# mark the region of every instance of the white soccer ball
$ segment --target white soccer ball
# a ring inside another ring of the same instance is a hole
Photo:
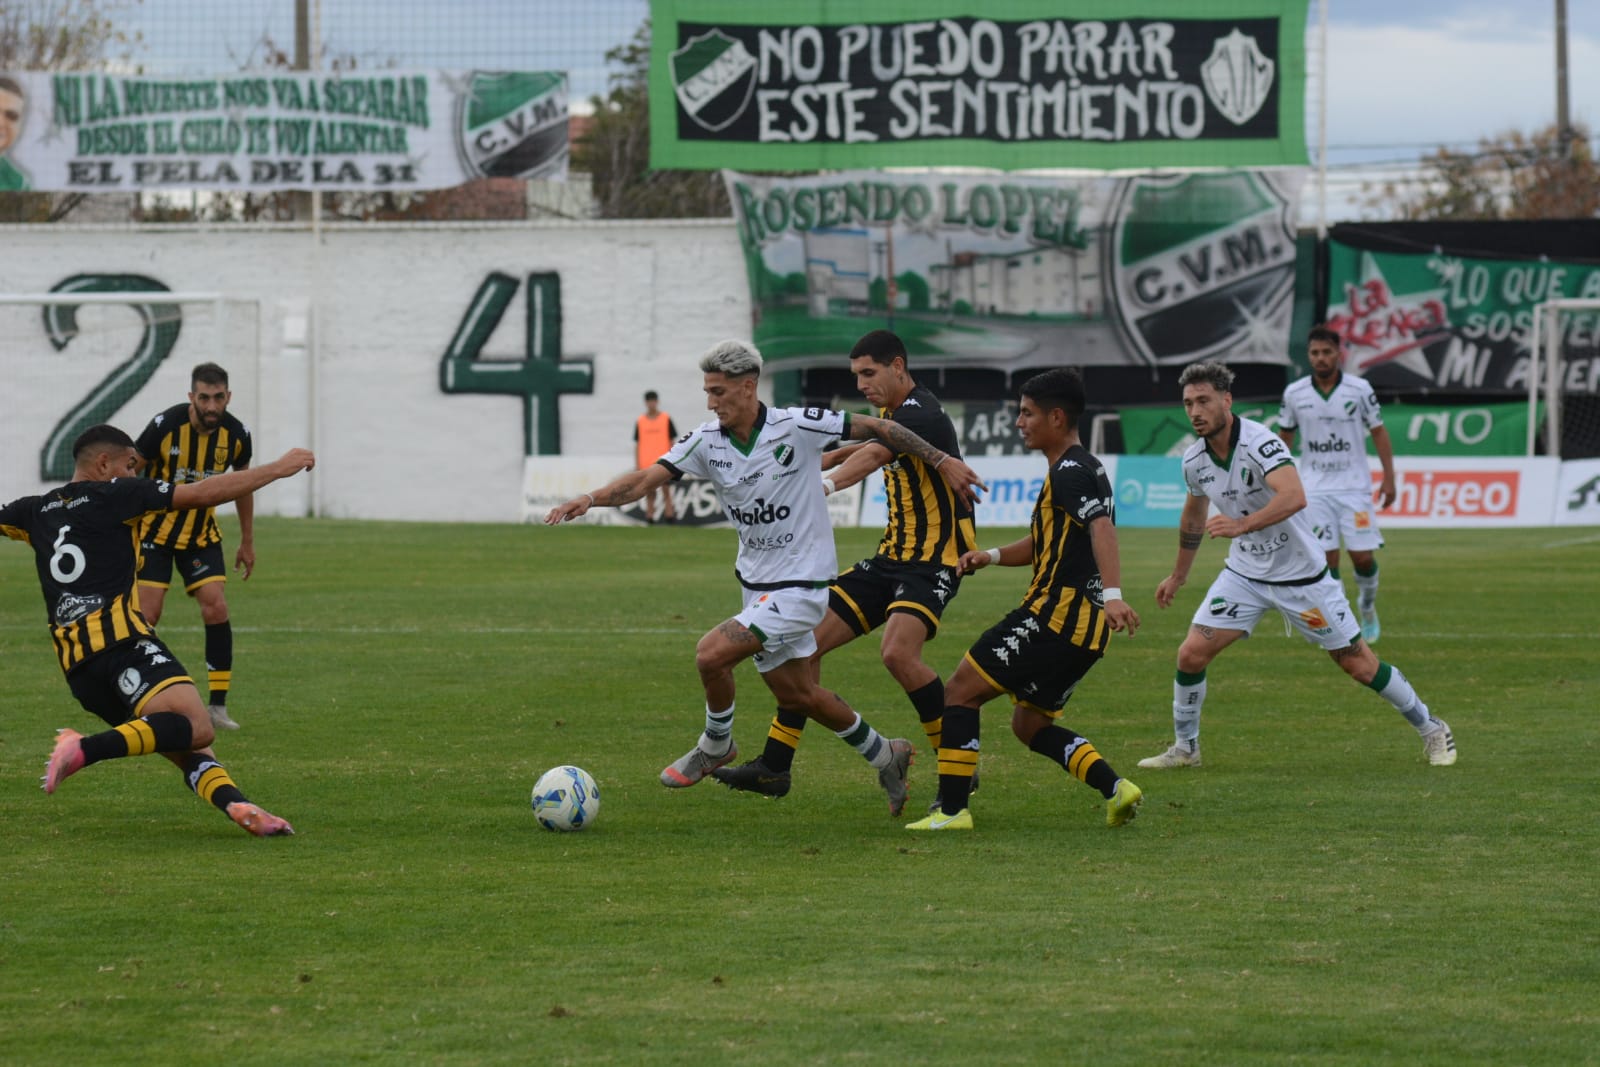
[[[533,811],[538,822],[547,830],[564,832],[581,830],[592,824],[600,811],[600,793],[596,782],[589,773],[576,766],[565,765],[550,769],[541,776],[533,787],[531,801]]]

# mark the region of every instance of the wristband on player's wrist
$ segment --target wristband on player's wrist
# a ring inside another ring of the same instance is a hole
[[[1113,600],[1122,600],[1123,596],[1120,587],[1105,587],[1103,591],[1103,602],[1108,603]]]
[[[1001,549],[997,548],[989,548],[987,553],[990,563],[997,565],[1001,563]]]

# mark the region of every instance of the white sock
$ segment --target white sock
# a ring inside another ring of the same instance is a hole
[[[836,735],[857,750],[874,768],[881,769],[888,766],[892,759],[893,753],[891,747],[884,738],[857,713],[853,724],[844,730],[836,731]]]
[[[734,716],[734,705],[730,704],[724,711],[713,711],[708,705],[706,709],[705,728],[699,743],[701,749],[711,755],[719,755],[726,752],[731,744],[731,728]]]
[[[1422,702],[1409,682],[1397,666],[1380,663],[1380,675],[1374,678],[1374,683],[1378,682],[1386,666],[1390,673],[1386,684],[1376,690],[1382,698],[1389,702],[1420,734],[1431,733],[1435,728],[1427,706]]]
[[[1198,681],[1186,683],[1182,680],[1183,672],[1179,671],[1174,683],[1174,694],[1173,713],[1176,740],[1186,745],[1191,753],[1198,747],[1199,722],[1207,688],[1204,670],[1198,674]]]
[[[1362,610],[1370,611],[1374,608],[1379,582],[1379,574],[1376,567],[1370,575],[1355,574],[1355,582],[1358,592],[1358,605]]]

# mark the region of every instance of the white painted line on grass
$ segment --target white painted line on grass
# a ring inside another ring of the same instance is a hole
[[[1600,542],[1600,533],[1586,537],[1550,542],[1540,546],[1543,549],[1548,549],[1589,544]]]

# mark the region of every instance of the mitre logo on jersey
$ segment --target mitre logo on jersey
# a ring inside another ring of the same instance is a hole
[[[1139,176],[1121,183],[1113,199],[1108,247],[1110,295],[1116,324],[1134,352],[1151,364],[1179,364],[1216,356],[1242,357],[1261,362],[1286,362],[1294,285],[1296,178],[1272,178],[1263,171]]]
[[[755,87],[757,62],[742,42],[729,36],[718,28],[691,38],[670,55],[670,64],[675,93],[682,112],[700,127],[710,132],[718,132],[737,120],[749,104]]]
[[[1275,63],[1262,52],[1255,39],[1235,28],[1230,34],[1215,41],[1211,55],[1201,66],[1201,80],[1207,97],[1220,114],[1236,125],[1243,125],[1256,115],[1267,101],[1275,77]]]

